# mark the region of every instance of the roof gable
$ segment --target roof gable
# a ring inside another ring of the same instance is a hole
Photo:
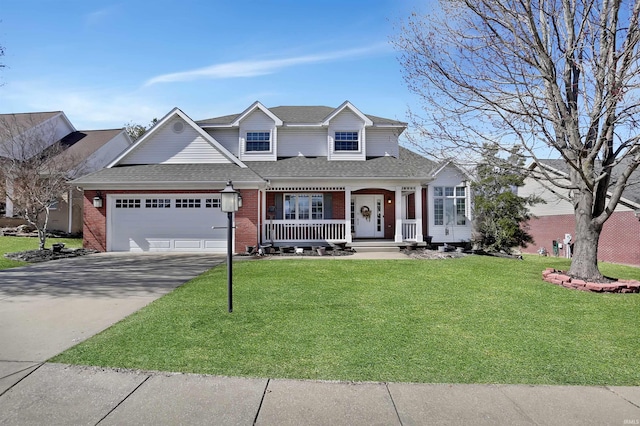
[[[232,154],[179,109],[175,108],[106,167],[110,168],[119,165],[144,164],[158,164],[233,163],[241,167],[246,167],[239,159]]]
[[[233,126],[239,126],[241,121],[246,118],[256,110],[260,110],[271,119],[273,120],[276,126],[281,126],[283,123],[281,119],[279,118],[272,112],[258,101],[256,101],[248,108],[238,116],[235,119],[231,124]]]
[[[365,126],[373,126],[373,121],[368,117],[360,111],[348,101],[345,102],[333,111],[322,121],[322,125],[328,126],[330,121],[338,115],[345,109],[349,109],[363,121]]]

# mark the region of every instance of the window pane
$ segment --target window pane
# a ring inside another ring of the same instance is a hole
[[[465,196],[465,192],[466,188],[464,187],[456,187],[456,196],[459,197],[463,197]]]
[[[323,196],[321,195],[313,195],[312,198],[312,219],[323,219]]]
[[[284,202],[284,213],[285,219],[296,219],[296,196],[294,195],[285,195]]]
[[[246,151],[270,151],[270,132],[247,132],[246,137]]]
[[[457,199],[456,202],[456,225],[466,225],[466,219],[465,215],[466,211],[465,206],[465,199]]]
[[[443,225],[443,199],[435,199],[434,202],[434,224],[437,225]]]
[[[359,139],[358,132],[335,132],[334,145],[335,151],[357,151],[359,148]]]
[[[445,196],[453,196],[454,194],[454,188],[452,187],[445,187]]]
[[[434,196],[443,196],[443,188],[441,187],[434,187]]]
[[[310,216],[309,217],[310,213],[309,196],[307,195],[302,195],[298,196],[298,219],[303,220],[308,220]]]
[[[455,209],[454,200],[452,199],[446,199],[444,200],[445,204],[445,225],[450,226],[455,224]]]

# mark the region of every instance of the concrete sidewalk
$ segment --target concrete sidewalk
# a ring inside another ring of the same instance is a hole
[[[0,372],[0,424],[5,425],[121,425],[138,424],[169,425],[178,424],[199,425],[413,425],[440,424],[501,425],[555,425],[578,424],[607,425],[635,425],[640,423],[640,387],[582,387],[560,386],[415,384],[385,383],[358,383],[239,378],[116,370],[55,364],[25,365],[21,372],[7,376]]]

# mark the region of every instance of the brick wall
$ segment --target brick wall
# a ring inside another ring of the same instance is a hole
[[[603,261],[640,266],[640,221],[635,217],[634,212],[614,212],[604,226],[601,235],[598,248],[598,260]],[[555,216],[543,216],[529,221],[529,232],[534,237],[535,243],[524,249],[524,253],[536,253],[540,247],[544,247],[552,254],[552,240],[562,242],[565,233],[570,233],[575,238],[575,220],[573,215],[557,215]],[[560,250],[562,256],[564,251]]]
[[[247,246],[258,246],[258,231],[259,227],[258,220],[258,210],[260,203],[259,194],[259,190],[239,190],[242,197],[243,205],[235,215],[235,253],[244,253]]]
[[[106,195],[102,193],[103,203],[103,208],[97,208],[93,206],[93,198],[97,195],[97,191],[85,190],[83,204],[83,247],[87,249],[97,250],[102,252],[106,251]]]
[[[112,194],[181,194],[194,193],[199,194],[216,193],[220,191],[186,190],[173,191],[163,190],[123,190],[101,191],[101,195],[103,199],[103,208],[97,208],[93,206],[93,198],[97,195],[97,191],[86,190],[84,194],[83,239],[83,247],[103,252],[106,251],[106,221],[107,195]],[[236,252],[244,253],[246,245],[257,245],[258,233],[258,190],[240,190],[243,200],[243,206],[236,214]]]

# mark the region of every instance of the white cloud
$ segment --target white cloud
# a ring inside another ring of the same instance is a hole
[[[156,76],[146,81],[144,87],[160,83],[191,81],[202,79],[221,79],[247,77],[252,77],[271,74],[283,69],[300,65],[334,61],[372,55],[389,49],[388,44],[378,44],[367,47],[316,54],[268,60],[244,60],[211,65],[207,67]]]

